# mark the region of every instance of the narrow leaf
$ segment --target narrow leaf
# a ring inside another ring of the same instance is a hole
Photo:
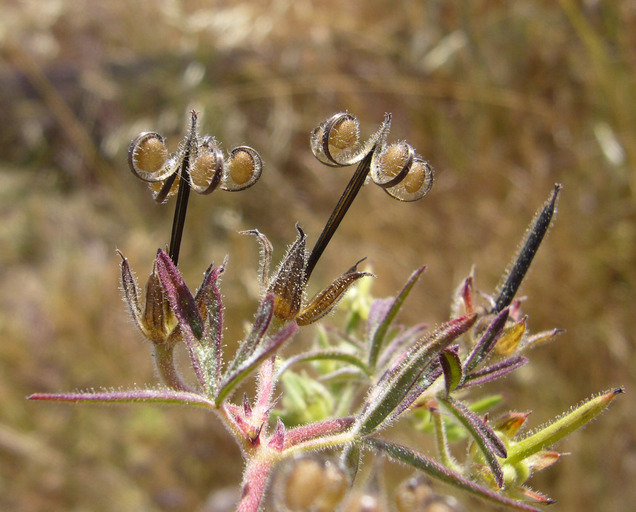
[[[359,423],[359,432],[363,435],[368,435],[382,425],[392,412],[403,400],[430,364],[438,357],[440,352],[454,341],[474,324],[477,315],[472,314],[448,322],[431,334],[421,346],[408,355],[407,359],[387,372],[385,376],[369,392]]]
[[[467,491],[480,498],[496,504],[510,507],[514,509],[529,512],[540,512],[538,509],[518,501],[512,500],[474,482],[460,474],[447,468],[441,464],[407,447],[374,438],[366,438],[361,441],[366,445],[382,451],[392,458],[416,468],[424,472],[430,476],[457,488]]]
[[[488,354],[497,342],[504,328],[509,316],[509,309],[505,308],[494,318],[475,346],[470,354],[464,363],[464,372],[468,373],[478,365]]]
[[[374,328],[370,337],[369,358],[368,364],[371,369],[375,368],[380,350],[384,341],[389,328],[391,324],[404,302],[406,298],[417,281],[426,268],[424,265],[415,271],[409,278],[403,289],[400,292],[392,301],[386,313],[377,325],[371,326]]]
[[[479,385],[498,379],[520,367],[528,363],[528,359],[522,356],[515,356],[481,369],[465,376],[464,382],[460,386],[462,389],[470,386]]]
[[[504,479],[502,470],[496,456],[506,458],[506,447],[493,430],[476,414],[461,402],[450,397],[438,397],[440,403],[454,415],[475,440],[485,458],[498,486],[502,487]]]
[[[180,391],[176,391],[168,389],[141,389],[137,390],[111,391],[49,394],[43,393],[33,394],[27,398],[30,400],[37,400],[82,403],[132,403],[141,402],[148,403],[171,404],[214,408],[215,404],[203,395],[198,393]]]

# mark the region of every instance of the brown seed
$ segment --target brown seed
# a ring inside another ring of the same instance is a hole
[[[167,160],[168,154],[168,150],[161,140],[155,137],[149,137],[139,143],[135,149],[134,156],[134,164],[140,171],[148,173],[154,173],[159,171]]]
[[[238,185],[244,185],[251,180],[254,170],[254,161],[251,155],[245,151],[237,151],[229,162],[228,165],[230,177]]]
[[[217,165],[217,161],[213,153],[207,152],[197,157],[190,169],[190,177],[193,184],[198,187],[207,187],[213,177]]]
[[[416,162],[411,168],[406,176],[403,181],[404,186],[407,192],[411,194],[416,193],[424,184],[426,176],[426,171],[424,163],[420,162]]]
[[[393,178],[401,172],[405,165],[408,157],[408,148],[405,144],[397,143],[389,146],[380,156],[380,162],[379,164],[383,174],[389,178]]]
[[[333,126],[329,134],[328,144],[330,151],[337,154],[355,145],[359,139],[359,130],[358,125],[355,120],[345,117]]]

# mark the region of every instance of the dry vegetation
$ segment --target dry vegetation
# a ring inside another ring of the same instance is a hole
[[[552,345],[533,352],[531,369],[510,382],[510,399],[521,409],[535,407],[534,426],[597,390],[634,383],[636,318],[633,309],[636,278],[636,6],[633,1],[473,2],[365,1],[206,2],[202,0],[145,2],[33,1],[4,0],[0,28],[0,510],[203,511],[208,497],[241,479],[237,449],[205,414],[177,409],[78,407],[25,402],[30,392],[155,383],[149,353],[126,315],[117,287],[118,247],[144,276],[157,249],[168,241],[172,208],[153,205],[149,193],[127,170],[125,151],[132,137],[146,128],[160,131],[174,144],[181,138],[189,108],[203,112],[202,128],[231,147],[244,142],[258,149],[267,164],[262,180],[249,192],[193,198],[181,257],[186,279],[195,284],[210,261],[231,255],[223,287],[231,327],[226,340],[239,336],[242,318],[253,318],[256,244],[235,232],[255,227],[267,234],[279,250],[294,238],[297,219],[314,240],[349,175],[314,162],[308,149],[308,132],[331,113],[345,108],[358,115],[370,134],[387,110],[394,115],[393,137],[406,138],[439,170],[434,192],[416,204],[397,204],[374,187],[364,190],[314,274],[314,283],[324,283],[363,255],[374,263],[376,295],[393,293],[414,268],[425,262],[429,268],[411,302],[411,317],[433,323],[446,319],[450,293],[476,263],[478,288],[491,292],[533,213],[557,181],[564,185],[557,221],[522,291],[534,330],[561,327],[568,331]],[[558,510],[628,510],[636,500],[635,402],[629,399],[559,448],[573,453],[533,483],[560,502]]]

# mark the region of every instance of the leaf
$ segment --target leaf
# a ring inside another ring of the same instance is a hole
[[[401,362],[387,372],[370,391],[365,403],[359,422],[359,431],[361,435],[368,435],[379,428],[404,399],[430,364],[438,357],[440,352],[454,341],[460,335],[467,331],[474,323],[477,316],[473,314],[449,321],[426,338],[426,342],[415,348],[407,357],[405,361]]]
[[[498,486],[502,487],[504,481],[503,472],[496,456],[506,458],[506,447],[493,430],[476,414],[472,411],[463,403],[451,397],[438,397],[440,403],[454,415],[475,440],[485,458]]]
[[[371,311],[369,317],[369,330],[370,334],[369,356],[368,365],[371,369],[375,368],[380,350],[385,339],[388,329],[411,290],[419,278],[427,267],[423,266],[412,273],[404,287],[396,297],[389,302],[382,302],[383,309],[387,308],[383,315],[379,318],[372,318]]]
[[[482,499],[501,505],[528,512],[540,512],[539,510],[524,503],[510,499],[472,481],[460,474],[447,468],[441,464],[407,447],[375,438],[366,438],[361,440],[363,444],[381,451],[396,460],[412,466],[441,481],[468,492]]]
[[[470,354],[464,363],[464,372],[468,373],[478,365],[488,354],[496,344],[504,328],[509,316],[509,309],[505,308],[494,318],[475,346]]]
[[[467,375],[460,387],[464,388],[476,385],[479,385],[498,379],[520,367],[528,363],[528,359],[522,356],[514,356],[498,363],[486,367]]]

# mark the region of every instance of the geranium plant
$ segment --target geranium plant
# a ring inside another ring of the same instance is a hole
[[[467,276],[456,291],[450,319],[431,329],[422,324],[406,326],[395,321],[425,267],[415,270],[395,297],[375,300],[369,292],[370,272],[359,270],[357,262],[309,301],[305,293],[312,271],[363,184],[376,183],[395,200],[416,201],[428,193],[433,185],[433,168],[406,142],[387,142],[392,118],[388,114],[374,135],[362,142],[356,117],[339,112],[318,126],[311,135],[311,149],[320,162],[329,166],[358,166],[312,250],[306,249],[307,234],[297,224],[296,237],[276,270],[270,273],[272,247],[266,236],[255,229],[244,233],[254,235],[260,247],[260,271],[254,274],[263,292],[252,325],[234,354],[227,354],[223,340],[224,306],[218,283],[227,265],[210,266],[195,293],[186,285],[177,266],[190,190],[207,195],[215,190],[238,191],[253,185],[260,178],[263,162],[256,150],[242,145],[225,156],[215,138],[198,135],[197,114],[192,111],[188,133],[176,152],[170,156],[162,135],[146,131],[133,140],[129,149],[129,167],[137,177],[149,183],[156,201],[165,202],[173,194],[178,195],[169,251],[159,250],[143,291],[138,284],[125,257],[121,259],[121,286],[134,323],[151,344],[161,384],[153,388],[32,395],[29,399],[83,403],[144,403],[177,404],[208,409],[223,423],[238,445],[245,465],[237,511],[255,512],[264,508],[268,491],[277,510],[353,510],[351,486],[356,477],[360,460],[367,451],[412,466],[415,470],[488,501],[518,510],[533,511],[552,500],[527,487],[532,474],[555,463],[561,455],[550,447],[600,414],[623,389],[619,387],[588,399],[530,434],[519,435],[529,413],[516,411],[491,419],[489,411],[502,397],[480,394],[479,385],[500,379],[529,363],[526,350],[555,338],[561,331],[554,329],[530,335],[516,293],[552,221],[561,187],[556,185],[530,225],[513,264],[505,274],[500,289],[492,295],[474,292],[474,275]],[[426,454],[390,440],[386,428],[408,417],[407,428],[435,435],[437,454]],[[439,496],[418,491],[420,479],[399,488],[395,507],[401,511],[423,510]],[[312,349],[282,358],[279,350],[305,326],[319,324]],[[325,317],[350,288],[356,291],[346,302],[344,326],[325,327]],[[175,364],[174,349],[181,344],[187,348],[193,374],[183,376]],[[238,386],[255,375],[257,383],[255,396],[237,395]],[[465,460],[457,460],[448,446],[462,440],[468,444]],[[276,484],[271,476],[281,467]]]

